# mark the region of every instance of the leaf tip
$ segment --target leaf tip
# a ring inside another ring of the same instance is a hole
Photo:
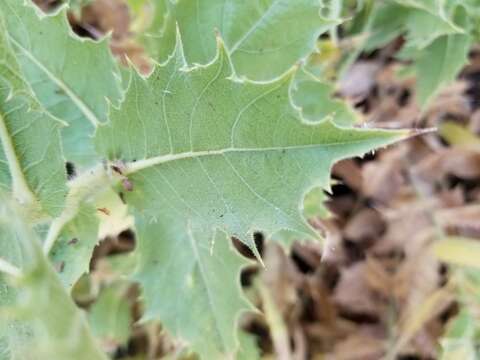
[[[415,128],[407,130],[407,134],[406,134],[405,138],[410,138],[423,135],[426,134],[437,132],[439,130],[435,127],[430,127],[432,128]]]

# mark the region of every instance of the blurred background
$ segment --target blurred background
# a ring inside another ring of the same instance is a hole
[[[359,112],[362,125],[386,128],[437,128],[435,132],[416,137],[364,157],[340,162],[333,169],[334,184],[330,195],[314,194],[310,199],[308,215],[310,223],[324,234],[326,245],[297,239],[289,252],[257,234],[256,239],[265,263],[265,268],[254,264],[242,273],[241,282],[247,297],[264,313],[246,314],[241,318],[242,335],[249,344],[244,359],[333,359],[337,360],[400,359],[475,359],[479,346],[477,339],[480,327],[480,241],[480,193],[480,47],[472,46],[468,63],[458,78],[434,98],[426,109],[421,109],[415,100],[415,76],[399,75],[407,64],[396,56],[406,40],[400,35],[379,48],[356,53],[340,73],[338,63],[362,41],[362,33],[344,37],[340,26],[335,42],[329,37],[319,39],[318,46],[321,52],[313,59],[337,81],[336,96],[345,100]],[[160,324],[137,324],[143,310],[136,300],[140,290],[135,285],[121,278],[135,266],[129,252],[135,247],[135,238],[127,219],[124,223],[107,225],[120,231],[119,236],[111,236],[111,229],[105,232],[105,238],[96,248],[91,265],[91,273],[84,276],[74,289],[75,302],[89,311],[89,320],[95,333],[113,359],[185,359],[189,357],[184,346],[168,336]],[[71,2],[69,17],[72,28],[79,36],[98,39],[111,32],[111,50],[123,65],[130,60],[141,73],[148,74],[152,64],[140,38],[151,22],[152,4],[145,0],[79,0]],[[50,11],[62,3],[54,0],[34,0],[43,10]],[[238,250],[247,257],[252,255],[238,241],[233,240]],[[325,198],[327,210],[320,205]]]

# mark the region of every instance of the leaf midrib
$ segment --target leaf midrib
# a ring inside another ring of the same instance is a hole
[[[316,148],[324,148],[357,144],[367,141],[368,143],[368,139],[360,139],[358,140],[352,140],[333,142],[329,143],[286,146],[255,148],[227,148],[216,150],[192,151],[178,153],[172,154],[172,153],[130,162],[126,166],[126,175],[130,174],[158,165],[179,160],[192,159],[201,157],[216,156],[224,155],[229,153],[281,151],[286,150],[298,150]],[[405,132],[404,136],[408,136],[408,132]],[[401,138],[401,133],[397,135]]]

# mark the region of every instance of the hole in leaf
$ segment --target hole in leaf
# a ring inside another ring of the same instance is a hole
[[[253,283],[254,278],[258,273],[258,268],[255,266],[245,267],[241,272],[240,280],[242,288],[243,287],[248,287],[252,285]]]
[[[90,269],[91,271],[95,269],[96,264],[99,259],[111,255],[116,255],[130,252],[134,250],[136,242],[135,234],[130,228],[121,232],[115,237],[108,237],[100,241],[99,244],[95,247],[90,264]]]
[[[235,237],[231,237],[232,242],[235,249],[243,256],[250,259],[255,260],[257,260],[256,259],[253,253],[250,248],[237,238]],[[254,238],[254,242],[261,256],[263,255],[264,242],[264,238],[263,234],[259,232],[255,232],[253,236]]]
[[[73,179],[76,175],[76,171],[75,166],[72,162],[67,161],[65,164],[66,173],[67,175],[67,179],[69,180]]]

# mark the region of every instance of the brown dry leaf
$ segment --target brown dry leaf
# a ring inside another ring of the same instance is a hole
[[[444,227],[449,233],[453,233],[457,235],[475,237],[480,237],[480,205],[475,204],[473,205],[468,205],[457,207],[436,210],[435,213],[436,218],[440,225]]]
[[[385,152],[379,155],[381,161],[369,162],[362,169],[362,176],[364,180],[362,185],[362,193],[366,196],[375,200],[381,203],[389,203],[405,183],[404,177],[402,174],[402,163],[406,153],[405,154],[406,148],[398,147],[393,151]]]
[[[468,119],[471,114],[471,107],[468,98],[464,95],[468,85],[464,80],[457,80],[449,85],[440,92],[435,98],[425,114],[428,121],[426,125],[430,127],[436,126],[441,121],[447,117],[447,120],[454,119]]]
[[[368,242],[368,241],[372,242],[381,235],[385,228],[384,222],[379,212],[370,208],[363,208],[349,219],[343,231],[344,237],[351,241],[359,243]]]
[[[344,262],[346,259],[346,255],[343,248],[342,243],[342,236],[339,228],[336,223],[333,219],[321,220],[322,227],[325,231],[325,237],[323,249],[322,256],[321,260],[327,263],[332,264],[338,264]]]
[[[367,257],[366,264],[366,279],[369,287],[377,292],[387,299],[391,298],[393,294],[394,286],[393,286],[395,279],[392,274],[388,272],[381,262],[376,259],[372,257]]]
[[[480,134],[480,109],[478,109],[474,111],[470,118],[470,121],[469,128],[472,133],[478,135]]]
[[[448,148],[432,154],[424,159],[418,164],[414,166],[412,170],[416,177],[425,182],[433,183],[440,180],[447,175],[453,175],[463,179],[476,179],[480,178],[480,153],[468,149],[452,148]]]
[[[382,304],[378,297],[376,297],[373,291],[369,288],[366,274],[367,268],[366,263],[360,262],[346,268],[341,269],[340,279],[334,291],[333,297],[336,304],[344,311],[348,313],[365,315],[370,316],[377,317],[380,315],[382,308]]]
[[[130,23],[130,18],[129,9],[126,3],[120,0],[96,0],[82,8],[81,17],[82,26],[89,26],[87,30],[94,29],[102,34],[112,32],[112,39],[115,41],[120,39],[124,39],[128,36]]]
[[[148,75],[152,70],[153,65],[151,59],[147,55],[144,48],[134,41],[128,38],[111,43],[111,48],[112,52],[120,61],[123,65],[127,66],[129,62],[133,63],[140,73],[144,75]]]
[[[360,61],[351,66],[339,82],[339,91],[344,97],[356,100],[360,100],[366,97],[372,89],[375,84],[375,77],[380,68],[380,63],[369,61]]]
[[[399,354],[407,344],[414,338],[418,343],[418,340],[425,340],[426,334],[421,334],[421,330],[424,325],[445,310],[447,306],[451,303],[452,295],[449,290],[445,288],[441,288],[432,293],[422,301],[416,303],[414,307],[411,307],[402,320],[402,325],[397,339],[391,351],[392,354]]]
[[[347,185],[352,189],[356,191],[360,191],[362,184],[362,174],[360,166],[352,159],[346,159],[348,160],[343,160],[337,163],[333,166],[332,173],[333,175],[341,178],[343,183]]]
[[[356,360],[360,359],[365,360],[380,360],[385,352],[385,343],[383,339],[377,337],[360,334],[353,334],[336,344],[333,353],[325,356],[325,360]]]

